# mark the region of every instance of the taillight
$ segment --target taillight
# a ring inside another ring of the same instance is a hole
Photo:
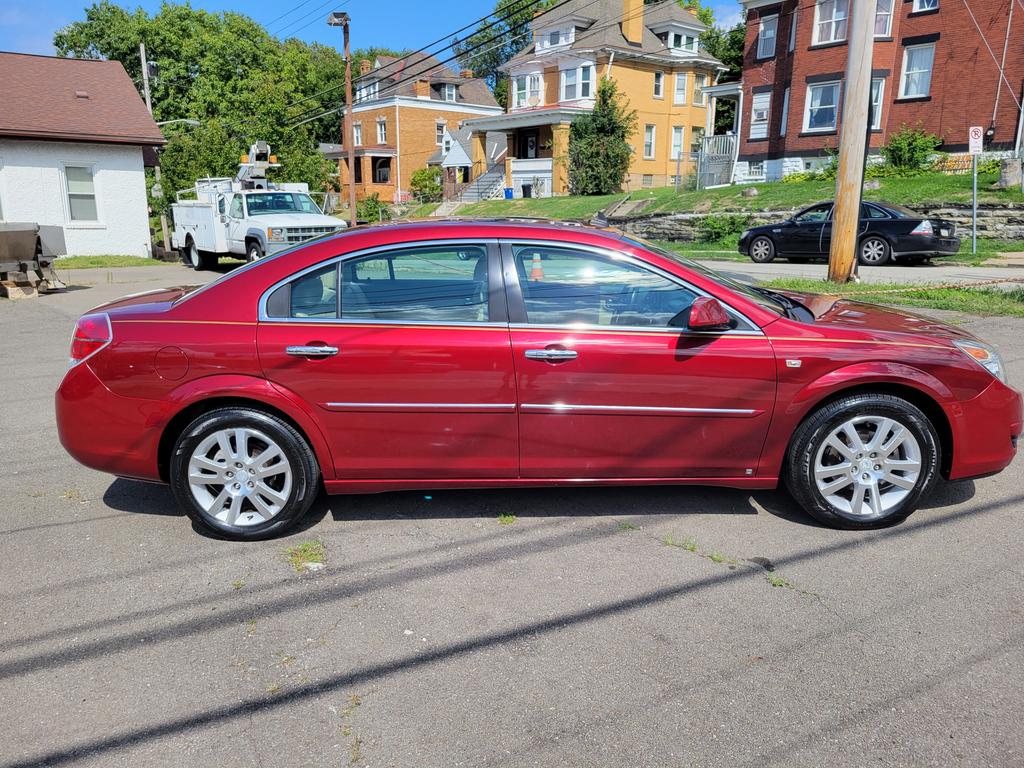
[[[77,322],[71,344],[69,367],[77,365],[98,352],[112,341],[112,330],[109,318],[106,313],[97,313],[82,316]]]
[[[930,220],[924,220],[912,230],[910,234],[915,235],[934,235],[934,229]]]

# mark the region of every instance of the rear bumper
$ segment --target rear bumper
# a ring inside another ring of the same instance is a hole
[[[892,254],[897,257],[906,256],[925,256],[929,257],[958,254],[961,243],[959,237],[917,236],[907,236],[898,240]]]
[[[994,381],[983,392],[971,400],[946,406],[946,412],[952,426],[954,447],[949,479],[956,480],[992,474],[1000,471],[1011,463],[1016,453],[1016,443],[1022,431],[1022,401],[1020,393],[999,381]]]
[[[168,413],[168,405],[163,402],[122,397],[113,393],[101,382],[86,362],[68,371],[55,396],[56,421],[60,441],[70,455],[85,466],[115,475],[153,481],[160,481],[157,462],[159,442]]]

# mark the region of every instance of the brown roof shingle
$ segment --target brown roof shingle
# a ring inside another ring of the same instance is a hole
[[[378,56],[376,60],[377,67],[367,74],[359,78],[357,82],[380,80],[383,97],[405,96],[410,97],[414,95],[414,80],[419,79],[426,79],[433,83],[448,82],[459,84],[457,103],[495,107],[499,106],[482,78],[465,78],[458,75],[434,56],[417,52],[401,58],[384,55]]]
[[[162,145],[165,140],[121,63],[116,61],[70,59],[6,52],[0,53],[0,137],[13,137],[146,145]]]

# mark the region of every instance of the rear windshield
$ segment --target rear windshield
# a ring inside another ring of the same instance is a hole
[[[897,205],[886,205],[885,209],[898,218],[918,219],[923,218],[921,214],[910,209]]]

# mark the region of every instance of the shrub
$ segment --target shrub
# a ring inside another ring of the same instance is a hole
[[[936,135],[927,132],[919,127],[911,128],[904,125],[899,131],[891,135],[887,144],[883,145],[881,151],[890,166],[904,173],[920,171],[928,166],[930,158],[942,142]]]
[[[978,174],[1000,174],[1002,170],[1002,158],[989,158],[983,160],[979,160],[978,165]]]
[[[781,179],[782,183],[800,183],[816,179],[817,177],[817,173],[813,171],[801,171],[785,175]]]
[[[726,214],[722,215],[708,215],[699,220],[697,226],[700,242],[718,242],[730,236],[738,234],[748,227],[750,220],[749,216],[738,214]]]
[[[391,211],[389,206],[381,201],[378,193],[374,193],[360,201],[357,202],[357,219],[361,221],[377,222],[391,219]]]
[[[410,190],[419,202],[439,202],[442,198],[442,172],[441,167],[424,167],[413,172],[410,181]]]

